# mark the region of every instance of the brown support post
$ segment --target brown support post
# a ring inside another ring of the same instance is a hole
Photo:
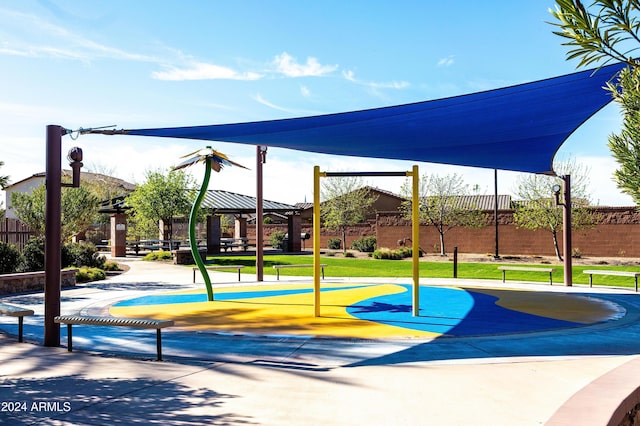
[[[287,252],[301,252],[301,219],[300,215],[294,214],[288,216],[288,231]]]
[[[207,245],[207,253],[212,254],[220,254],[221,225],[220,220],[220,216],[216,215],[208,215],[206,223]]]
[[[46,184],[45,219],[45,274],[44,297],[44,345],[50,347],[60,346],[60,325],[54,322],[54,318],[60,314],[61,262],[61,140],[64,130],[59,126],[50,124],[47,128],[46,147],[46,170],[45,174]]]
[[[113,213],[110,217],[111,244],[110,253],[112,257],[126,257],[126,236],[127,232],[126,217],[126,213]]]

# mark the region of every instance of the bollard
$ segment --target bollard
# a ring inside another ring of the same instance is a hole
[[[453,278],[457,278],[457,266],[458,256],[458,246],[454,247],[453,260]]]

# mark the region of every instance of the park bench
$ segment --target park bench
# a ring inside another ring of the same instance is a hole
[[[284,264],[282,265],[274,265],[273,267],[276,271],[277,280],[279,280],[279,270],[285,268],[307,268],[315,266],[312,264]],[[320,265],[321,269],[321,274],[323,280],[324,278],[324,268],[328,265],[326,264],[322,264]]]
[[[584,270],[583,273],[589,275],[589,284],[592,288],[592,275],[602,275],[621,276],[625,276],[634,277],[635,283],[635,291],[638,292],[638,276],[640,276],[640,272],[630,271],[605,270],[604,270]]]
[[[0,303],[0,314],[7,316],[18,317],[18,341],[23,343],[23,322],[24,316],[34,315],[34,311],[30,309],[26,309],[18,306]]]
[[[169,320],[141,319],[139,318],[124,318],[96,316],[70,315],[63,315],[54,317],[54,323],[62,323],[67,325],[67,343],[68,351],[72,352],[72,325],[86,325],[109,326],[119,326],[137,328],[156,329],[157,360],[162,361],[161,338],[161,329],[167,327],[173,326],[175,321]]]
[[[498,269],[502,271],[502,280],[504,284],[506,277],[506,271],[512,271],[535,272],[540,272],[549,273],[549,279],[552,286],[552,274],[555,269],[553,268],[529,267],[517,266],[498,266]]]
[[[238,238],[234,239],[230,238],[225,238],[220,240],[220,247],[226,252],[228,249],[231,250],[236,247],[242,248],[243,251],[247,251],[250,246],[248,238]]]
[[[213,265],[211,266],[206,266],[204,267],[208,270],[237,270],[238,276],[238,281],[242,280],[241,279],[241,269],[244,268],[244,265]],[[193,267],[193,283],[195,283],[196,277],[196,273],[199,269],[197,267]]]

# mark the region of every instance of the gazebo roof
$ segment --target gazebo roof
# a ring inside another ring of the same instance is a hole
[[[256,212],[256,206],[257,202],[255,197],[239,194],[222,190],[208,190],[205,195],[201,207],[215,210],[216,213],[229,214],[248,214]],[[298,212],[300,209],[295,206],[273,201],[263,200],[263,210],[266,214],[268,212],[291,213]]]

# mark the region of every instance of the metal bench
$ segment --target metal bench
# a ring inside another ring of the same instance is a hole
[[[244,268],[244,265],[216,265],[214,266],[205,266],[206,269],[211,270],[237,270],[238,276],[238,281],[241,281],[241,269]],[[193,283],[195,283],[196,277],[196,273],[199,269],[195,266],[193,269]]]
[[[277,280],[279,280],[279,270],[285,268],[307,268],[311,267],[311,268],[315,265],[311,264],[285,264],[283,265],[274,265],[273,267],[276,271]],[[326,264],[322,264],[320,265],[321,269],[321,274],[323,280],[325,278],[324,273],[324,268],[328,265]]]
[[[498,266],[498,269],[502,271],[502,282],[504,283],[506,279],[506,271],[512,271],[535,272],[540,272],[549,273],[550,286],[553,284],[552,279],[552,274],[556,269],[552,268],[530,267],[514,266]]]
[[[23,320],[24,316],[34,315],[34,311],[30,309],[26,309],[18,306],[7,304],[2,303],[0,306],[0,314],[7,316],[18,317],[18,341],[23,343]]]
[[[70,315],[63,315],[54,317],[54,323],[62,323],[67,325],[67,331],[68,351],[72,352],[72,325],[86,325],[109,326],[118,326],[151,329],[156,329],[157,357],[158,362],[162,360],[161,339],[161,329],[175,325],[173,320],[159,320],[151,319],[129,318],[108,317],[94,316]]]
[[[583,273],[589,275],[589,284],[592,288],[592,275],[602,275],[621,276],[625,276],[634,277],[635,283],[635,291],[638,292],[638,276],[640,276],[640,272],[630,271],[605,270],[604,270],[584,270]]]

